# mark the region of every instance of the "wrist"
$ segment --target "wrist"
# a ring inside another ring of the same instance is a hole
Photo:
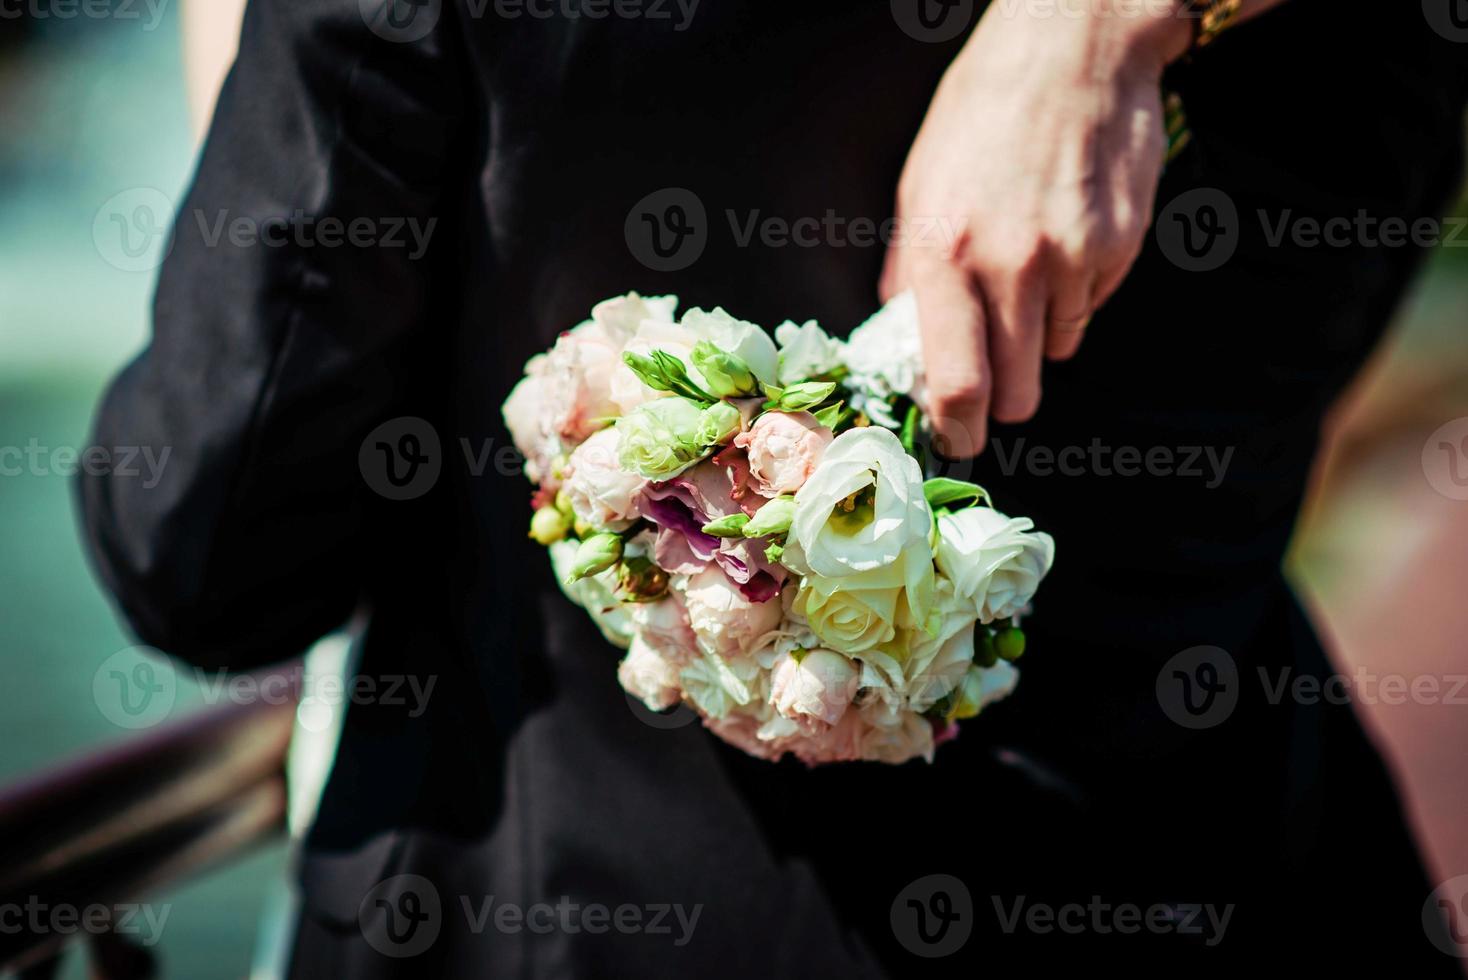
[[[1111,21],[1129,55],[1155,67],[1158,72],[1187,53],[1193,42],[1193,14],[1189,9],[1192,0],[1091,0],[1092,16]]]

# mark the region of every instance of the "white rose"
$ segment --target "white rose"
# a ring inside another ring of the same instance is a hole
[[[760,381],[773,385],[779,381],[779,354],[773,339],[755,324],[736,319],[721,308],[709,312],[694,308],[684,314],[681,324],[695,335],[698,340],[706,340],[725,353],[732,354],[743,360]]]
[[[775,337],[780,346],[779,367],[779,384],[787,385],[826,374],[845,362],[845,346],[841,340],[830,337],[813,319],[798,326],[789,320],[775,328]]]
[[[597,431],[571,453],[567,467],[568,473],[562,487],[576,516],[594,528],[618,531],[628,528],[635,517],[635,498],[647,481],[638,474],[623,470],[619,462],[620,435],[615,428]]]
[[[889,713],[878,703],[863,709],[862,716],[867,723],[861,730],[859,745],[859,755],[861,759],[892,764],[899,764],[921,757],[931,762],[934,749],[933,728],[928,719],[910,711]]]
[[[948,582],[941,582],[937,590],[937,604],[940,614],[936,634],[930,634],[920,630],[909,631],[907,635],[910,644],[907,656],[902,666],[908,706],[915,712],[922,713],[946,696],[962,682],[973,661],[975,650],[975,614],[970,602],[957,596]]]
[[[986,623],[1011,617],[1024,608],[1053,563],[1055,542],[1048,534],[1032,531],[1033,522],[1026,518],[1012,518],[989,507],[978,506],[939,516],[936,561],[939,569],[953,584],[955,595],[971,602],[980,621]]]
[[[771,700],[777,712],[782,716],[798,723],[804,730],[815,731],[838,722],[855,694],[860,669],[850,659],[831,650],[811,649],[798,655],[786,654],[774,667],[771,679]]]
[[[690,624],[702,650],[726,658],[753,651],[765,636],[779,627],[783,611],[780,604],[774,601],[756,602],[748,600],[717,564],[711,564],[703,570],[686,578],[682,585],[682,594],[687,610]]]
[[[931,612],[934,577],[930,537],[932,515],[923,493],[923,477],[917,461],[905,452],[895,434],[881,427],[851,429],[835,438],[824,453],[819,466],[795,495],[796,509],[781,562],[803,575],[841,579],[840,588],[868,591],[903,587],[908,611],[919,626],[924,626]],[[835,591],[835,585],[812,583],[823,595]]]
[[[592,311],[592,319],[604,329],[613,342],[624,344],[634,336],[645,321],[672,323],[678,300],[676,296],[643,297],[634,291],[625,295],[605,300],[597,304]]]
[[[925,389],[921,341],[916,300],[912,291],[906,291],[891,300],[879,311],[852,331],[846,343],[845,359],[852,378],[865,380],[878,394],[907,395],[922,404]]]
[[[628,647],[632,636],[632,625],[625,605],[616,596],[614,591],[618,584],[614,569],[609,569],[595,575],[582,578],[568,585],[566,581],[574,564],[579,544],[564,538],[548,547],[555,577],[565,595],[586,610],[609,642],[624,649]]]
[[[651,711],[662,711],[677,703],[681,697],[678,666],[668,660],[638,636],[634,634],[627,653],[618,667],[618,678],[623,688],[643,702]]]

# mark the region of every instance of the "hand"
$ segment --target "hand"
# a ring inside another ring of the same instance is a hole
[[[888,251],[881,284],[884,299],[910,288],[915,292],[921,320],[936,449],[953,458],[972,456],[984,447],[988,416],[1002,422],[1026,421],[1039,407],[1042,356],[1060,360],[1075,354],[1092,314],[1119,286],[1141,250],[1166,149],[1160,79],[1165,64],[1188,48],[1191,22],[1178,16],[1118,11],[1039,17],[994,4],[943,77],[904,167],[896,198],[901,239]]]

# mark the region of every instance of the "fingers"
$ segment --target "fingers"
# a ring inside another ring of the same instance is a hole
[[[993,395],[991,414],[996,421],[1011,423],[1023,422],[1033,416],[1039,405],[1041,394],[1041,372],[1047,295],[1037,261],[1023,263],[1001,278],[991,277],[984,280],[983,286],[991,317],[988,330],[988,342],[993,368]]]
[[[1080,345],[1094,309],[1093,303],[1094,275],[1088,271],[1074,270],[1054,283],[1048,305],[1044,352],[1046,357],[1053,360],[1064,360],[1072,357]]]
[[[900,245],[894,244],[887,249],[879,282],[879,294],[881,301],[885,304],[905,290],[908,286],[903,268],[905,251]]]
[[[934,448],[939,454],[954,459],[975,456],[985,444],[990,395],[990,370],[984,303],[970,274],[949,260],[934,257],[914,263],[909,284],[916,294],[928,391],[928,415],[934,429]]]

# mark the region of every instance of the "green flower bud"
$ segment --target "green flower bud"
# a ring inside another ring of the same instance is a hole
[[[993,631],[983,626],[977,628],[976,637],[977,642],[974,659],[975,664],[981,667],[992,667],[997,663],[999,656]]]
[[[619,439],[619,463],[625,469],[653,480],[668,480],[707,455],[707,443],[703,442],[700,433],[703,422],[703,407],[691,400],[674,396],[645,402],[616,422]]]
[[[770,403],[765,407],[788,412],[807,411],[824,402],[834,391],[836,387],[835,382],[801,382],[782,389],[770,389]]]
[[[594,533],[583,540],[576,551],[568,579],[568,584],[588,576],[597,574],[615,565],[621,558],[623,550],[623,541],[620,535],[608,532]]]
[[[574,520],[574,509],[571,504],[569,497],[564,490],[559,490],[556,495],[554,502],[555,508],[569,520]]]
[[[794,518],[796,508],[794,495],[783,495],[770,500],[762,506],[743,528],[743,536],[751,538],[787,533]]]
[[[742,420],[739,410],[727,402],[719,401],[703,410],[698,432],[698,439],[706,446],[713,446],[725,444],[740,432]]]
[[[1024,654],[1026,643],[1026,638],[1023,630],[1017,627],[1008,627],[999,631],[994,639],[998,655],[1007,661],[1013,661],[1018,659]]]
[[[736,513],[709,522],[702,527],[702,531],[706,534],[717,537],[741,537],[745,526],[750,522],[749,516],[742,513]]]
[[[626,559],[619,568],[619,592],[625,601],[647,601],[659,598],[666,594],[669,584],[669,576],[667,572],[656,565],[645,556]]]
[[[544,546],[548,546],[562,539],[571,528],[571,520],[555,506],[547,506],[537,509],[530,522],[529,537]]]
[[[699,341],[692,350],[690,356],[693,363],[703,377],[706,389],[718,397],[742,397],[758,393],[758,381],[747,363],[737,355],[721,350],[709,341]]]

